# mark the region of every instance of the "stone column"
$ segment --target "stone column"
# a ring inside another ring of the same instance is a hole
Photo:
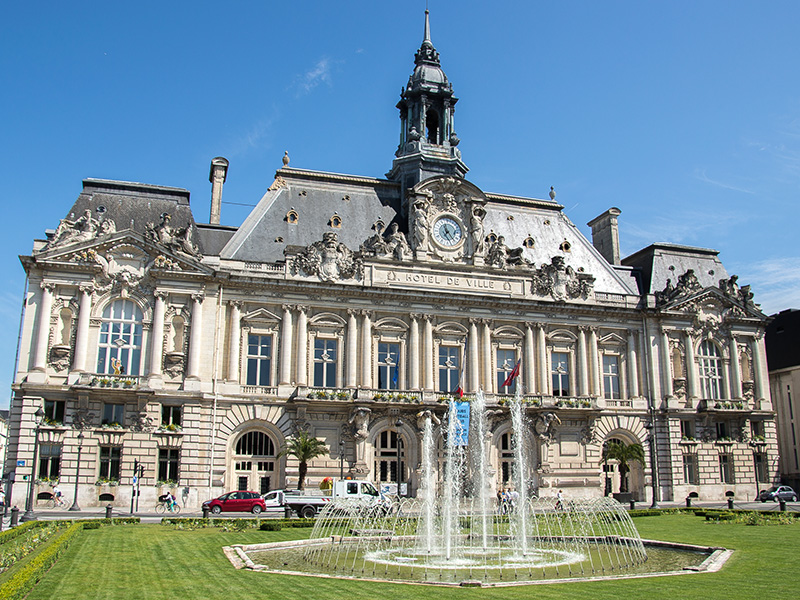
[[[738,399],[742,398],[742,381],[739,349],[738,345],[738,341],[735,335],[731,331],[730,340],[730,354],[731,376],[731,399]]]
[[[639,388],[638,373],[637,354],[635,342],[635,332],[632,330],[627,330],[627,352],[629,392],[629,397],[634,398],[639,397]]]
[[[42,292],[39,306],[38,319],[38,328],[32,370],[46,372],[47,360],[47,356],[50,328],[50,320],[53,302],[53,295],[55,288],[55,284],[43,282],[40,285]]]
[[[752,355],[753,353],[753,372],[755,399],[757,401],[769,399],[768,374],[766,371],[766,354],[764,340],[764,331],[759,331],[753,340]]]
[[[408,357],[408,381],[409,389],[416,390],[420,389],[419,380],[420,347],[419,330],[419,322],[420,315],[411,313],[410,318],[409,346]]]
[[[240,358],[241,336],[241,310],[242,302],[237,300],[228,302],[229,316],[229,321],[228,360],[226,378],[227,380],[238,383],[240,380]]]
[[[684,331],[684,339],[686,354],[686,368],[687,390],[687,394],[690,399],[698,398],[698,391],[699,393],[697,374],[697,365],[695,360],[694,345],[694,341],[689,331]]]
[[[590,362],[591,390],[591,394],[596,397],[603,397],[602,382],[602,364],[600,363],[598,346],[597,327],[589,327],[589,358]]]
[[[362,313],[362,340],[361,375],[362,387],[369,389],[373,388],[372,383],[372,333],[371,318],[372,312],[365,309]]]
[[[290,305],[282,305],[283,315],[281,334],[280,372],[279,383],[288,385],[291,384],[292,335],[293,331],[292,314]]]
[[[549,393],[550,387],[547,356],[546,337],[543,323],[536,323],[537,333],[537,352],[539,376],[539,386],[538,393],[545,395]]]
[[[187,369],[187,378],[194,379],[200,379],[200,367],[202,347],[202,305],[204,298],[204,293],[198,293],[191,296],[193,301],[191,319],[190,345]]]
[[[151,376],[160,376],[162,373],[162,362],[164,350],[163,342],[164,334],[165,302],[167,295],[165,291],[154,291],[154,305],[151,332],[150,357],[150,365],[149,370]]]
[[[583,396],[588,396],[589,392],[588,361],[586,339],[586,326],[580,326],[578,333],[578,395]]]
[[[88,349],[88,342],[92,301],[92,296],[94,289],[93,284],[81,284],[80,289],[79,311],[76,332],[76,337],[72,371],[77,372],[85,372]],[[161,319],[163,336],[163,299],[162,302],[162,314]]]
[[[482,338],[483,346],[482,350],[483,358],[483,389],[488,393],[494,393],[495,379],[492,370],[492,355],[491,332],[491,321],[487,319],[483,319]]]
[[[433,327],[430,315],[424,315],[424,352],[423,356],[424,372],[424,389],[430,391],[434,391],[434,358],[433,353],[434,349],[433,340]]]
[[[535,393],[536,389],[535,379],[534,354],[534,339],[533,330],[531,324],[527,323],[525,325],[524,352],[523,369],[524,392],[531,394]]]
[[[308,366],[307,362],[308,350],[307,319],[308,306],[298,305],[297,310],[296,368],[296,376],[295,380],[297,385],[302,387],[307,385],[308,381]]]
[[[467,391],[473,393],[477,391],[479,384],[479,347],[477,323],[477,319],[470,319],[468,346],[467,352],[468,366],[467,370],[468,376]]]
[[[357,385],[357,358],[358,338],[357,311],[354,309],[348,309],[346,360],[346,372],[345,385],[349,388],[355,388]]]
[[[664,396],[668,397],[672,396],[674,392],[673,387],[672,362],[671,351],[668,331],[662,327],[660,335],[661,352],[662,386]]]

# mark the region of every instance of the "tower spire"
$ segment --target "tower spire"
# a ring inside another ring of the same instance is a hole
[[[430,34],[429,11],[426,7],[425,14],[424,36],[423,43],[427,42],[432,45]]]

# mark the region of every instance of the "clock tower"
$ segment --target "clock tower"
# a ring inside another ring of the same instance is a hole
[[[404,193],[420,182],[432,177],[445,175],[462,179],[468,170],[457,147],[459,140],[454,129],[455,106],[458,100],[454,97],[452,87],[441,67],[438,53],[431,42],[428,10],[425,10],[424,40],[415,56],[415,68],[401,94],[397,107],[401,113],[400,141],[392,167],[386,177],[401,183]]]

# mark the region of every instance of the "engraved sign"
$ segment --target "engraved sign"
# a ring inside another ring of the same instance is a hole
[[[457,273],[427,272],[413,269],[385,268],[375,267],[373,271],[373,285],[403,288],[408,289],[421,289],[433,291],[455,291],[463,293],[480,294],[491,294],[508,297],[513,296],[521,297],[525,295],[525,280],[509,277],[505,278]]]

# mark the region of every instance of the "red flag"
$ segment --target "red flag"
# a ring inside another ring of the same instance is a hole
[[[462,347],[462,351],[458,386],[454,393],[458,395],[460,399],[464,397],[463,380],[464,375],[465,351],[465,347]]]
[[[520,364],[521,358],[516,364],[503,383],[501,387],[507,387],[512,385],[515,378],[519,377],[520,371]]]

